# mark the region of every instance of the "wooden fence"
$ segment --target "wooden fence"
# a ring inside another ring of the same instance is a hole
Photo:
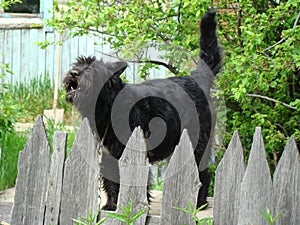
[[[242,146],[237,132],[234,133],[230,144],[224,156],[217,169],[215,182],[214,211],[214,225],[234,224],[243,225],[267,225],[268,223],[258,211],[266,212],[266,207],[271,211],[274,218],[277,213],[283,212],[275,224],[278,225],[300,225],[300,156],[293,136],[288,142],[283,153],[273,176],[273,183],[271,177],[270,172],[266,158],[263,141],[260,128],[256,128],[251,151],[246,169],[244,163]]]
[[[69,38],[66,31],[59,39],[58,33],[53,30],[51,31],[45,30],[43,26],[37,27],[2,27],[0,16],[0,74],[7,73],[4,65],[8,64],[13,75],[6,77],[6,81],[12,84],[21,83],[29,84],[29,81],[35,78],[37,79],[43,76],[47,76],[54,82],[56,73],[59,73],[60,83],[62,78],[71,67],[72,65],[79,56],[95,56],[99,59],[102,59],[106,62],[117,61],[115,51],[108,44],[104,44],[104,36],[96,36],[89,34],[78,37]],[[129,63],[129,67],[125,71],[126,78],[129,82],[138,83],[142,81],[139,75],[139,63]],[[161,65],[158,69],[149,69],[149,78],[153,79],[165,77],[167,69]],[[150,48],[145,51],[144,57],[157,58],[162,54],[154,48]],[[36,44],[43,41],[54,42],[60,41],[62,46],[55,45],[51,45],[44,49],[42,49]],[[39,22],[43,23],[43,19]]]
[[[41,225],[60,224],[64,225],[73,224],[72,218],[86,217],[88,212],[97,212],[99,208],[98,194],[100,169],[98,162],[98,153],[92,132],[86,119],[82,123],[73,144],[70,154],[66,160],[66,144],[67,134],[57,131],[54,136],[53,152],[50,160],[50,149],[41,115],[31,131],[26,145],[19,158],[19,172],[16,187],[16,192],[11,224],[16,225],[36,224]],[[260,129],[258,127],[254,136],[252,151],[245,171],[242,148],[238,133],[234,133],[232,140],[216,172],[215,188],[214,225],[252,224],[259,225],[268,224],[257,211],[268,208],[274,213],[284,210],[276,224],[300,225],[299,205],[300,201],[300,157],[294,139],[290,139],[279,163],[272,182],[264,151],[264,147]],[[160,218],[154,218],[146,213],[134,223],[139,225],[152,224],[171,225],[194,224],[190,215],[175,208],[180,207],[189,208],[188,203],[195,205],[200,183],[191,145],[188,134],[184,131],[166,170],[164,185]],[[148,205],[146,194],[149,169],[149,165],[146,155],[146,147],[141,129],[136,128],[128,142],[124,153],[119,161],[121,182],[120,193],[118,205],[123,206],[132,201],[133,205],[133,213],[145,209]],[[104,224],[108,225],[123,224],[115,220],[109,218]]]

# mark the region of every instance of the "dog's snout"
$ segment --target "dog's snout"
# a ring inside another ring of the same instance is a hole
[[[76,77],[80,75],[79,74],[78,71],[74,70],[72,70],[71,69],[70,74],[72,77]]]

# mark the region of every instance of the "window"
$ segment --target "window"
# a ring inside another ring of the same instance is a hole
[[[7,9],[3,12],[12,13],[18,13],[35,14],[39,14],[40,12],[40,0],[22,0],[22,3],[16,3],[12,5]]]

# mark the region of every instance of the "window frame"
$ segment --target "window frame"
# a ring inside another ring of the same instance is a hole
[[[39,0],[39,13],[19,13],[9,12],[5,12],[3,8],[1,6],[0,9],[0,18],[39,18],[43,19],[42,12],[43,1],[46,1],[44,0]],[[1,0],[0,0],[0,4],[1,2]]]

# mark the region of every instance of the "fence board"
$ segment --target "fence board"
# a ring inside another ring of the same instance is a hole
[[[50,45],[52,46],[48,46],[45,50],[45,74],[46,72],[50,79],[50,80],[54,81],[55,74],[56,68],[55,45]],[[56,41],[55,40],[55,34],[53,33],[47,32],[45,35],[45,39],[50,42]]]
[[[248,165],[244,176],[242,181],[240,194],[239,201],[239,215],[238,224],[241,225],[258,224],[263,225],[267,225],[267,221],[261,216],[258,210],[265,212],[267,208],[271,209],[272,184],[269,167],[267,162],[265,153],[263,140],[261,134],[261,128],[257,127],[255,131],[251,152],[249,158]]]
[[[230,143],[216,171],[214,191],[215,194],[214,199],[214,207],[213,216],[215,225],[223,225],[225,220],[227,224],[237,224],[238,215],[239,211],[238,207],[239,197],[239,193],[245,169],[244,162],[242,145],[237,131],[234,133]]]
[[[189,203],[196,207],[197,195],[200,187],[200,183],[198,173],[198,169],[195,160],[194,155],[194,151],[192,146],[190,140],[187,130],[184,130],[181,137],[180,141],[173,154],[171,158],[167,169],[165,175],[165,179],[163,189],[163,194],[161,212],[161,216],[160,225],[187,224],[193,224],[191,216],[185,212],[177,209],[175,207],[189,208]]]
[[[134,131],[127,144],[123,154],[119,161],[120,175],[120,191],[118,201],[118,207],[117,212],[121,213],[120,207],[121,208],[128,205],[131,200],[133,207],[131,214],[132,215],[148,207],[147,192],[147,187],[149,171],[149,161],[148,163],[146,144],[143,136],[143,132],[140,127],[134,129]],[[146,222],[147,212],[140,217],[136,220],[134,224],[140,225],[144,225]],[[105,224],[109,225],[111,224],[118,225],[122,225],[123,223],[116,220],[108,219]]]
[[[13,42],[13,61],[11,65],[11,70],[15,72],[14,73],[12,77],[12,84],[14,84],[20,81],[21,73],[20,67],[21,61],[21,40],[21,30],[15,30],[11,31],[13,32],[11,41]]]
[[[30,34],[30,30],[26,29],[22,29],[21,32],[21,60],[20,71],[22,71],[20,75],[21,75],[20,79],[21,79],[28,82],[32,77],[33,76],[29,73],[31,72],[30,68],[32,64],[31,62],[32,62],[30,58],[31,54],[31,45]],[[33,62],[36,63],[38,62]],[[20,81],[21,83],[21,80]]]
[[[273,205],[274,207],[272,212],[274,216],[282,210],[283,212],[276,222],[276,225],[296,224],[300,224],[300,216],[299,212],[300,204],[300,194],[299,190],[300,184],[300,158],[299,154],[294,138],[291,138],[288,142],[282,155],[275,172],[273,178]]]
[[[20,153],[18,167],[18,175],[16,185],[14,204],[11,224],[14,225],[43,224],[45,200],[47,185],[48,172],[50,160],[50,147],[47,138],[44,125],[42,120],[42,116],[39,116],[30,134],[26,145],[23,151]]]
[[[12,36],[13,34],[12,30],[6,30],[5,35],[5,40],[6,40],[5,44],[4,55],[5,62],[9,64],[12,69],[11,63],[12,64],[13,62],[13,54],[12,50],[13,50],[12,46],[12,42],[10,40],[14,39],[13,38]],[[9,76],[7,77],[10,83],[12,80],[12,76]]]
[[[58,223],[60,208],[61,198],[63,179],[64,164],[66,156],[66,152],[67,134],[62,132],[55,132],[54,137],[53,150],[49,176],[48,187],[46,206],[45,220],[44,224],[47,225],[51,224],[52,225],[57,225]]]
[[[60,220],[60,224],[67,225],[72,224],[72,219],[76,219],[80,216],[87,217],[89,212],[96,213],[98,210],[98,179],[100,171],[98,161],[98,155],[94,138],[87,119],[84,119],[78,131],[69,156],[65,163],[64,178],[62,190],[62,196]]]

